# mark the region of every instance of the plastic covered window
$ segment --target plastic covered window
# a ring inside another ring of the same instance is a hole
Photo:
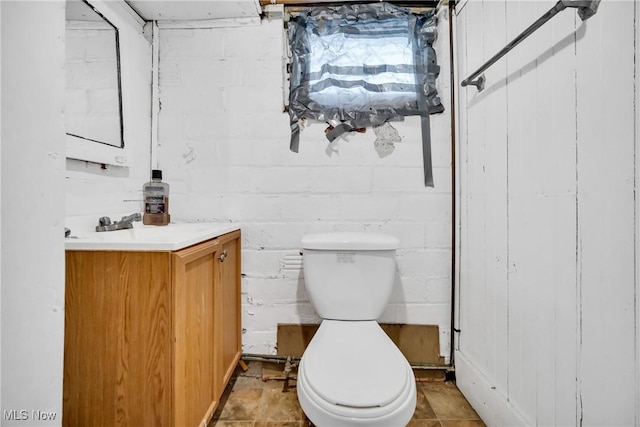
[[[444,110],[436,90],[435,81],[439,73],[435,52],[432,45],[436,37],[436,18],[433,11],[416,14],[388,3],[352,4],[334,7],[316,7],[303,11],[289,22],[288,33],[292,56],[290,83],[289,108],[291,128],[291,151],[299,152],[299,120],[312,119],[326,122],[331,126],[326,138],[332,141],[345,132],[382,124],[386,122],[403,120],[405,116],[418,115],[422,117],[423,156],[426,186],[433,186],[430,143],[429,114],[438,113]]]

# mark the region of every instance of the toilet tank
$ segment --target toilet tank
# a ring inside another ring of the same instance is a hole
[[[389,300],[393,288],[395,271],[395,252],[399,245],[398,239],[387,234],[356,232],[331,232],[305,235],[302,239],[304,276],[306,289],[310,300],[319,316],[324,319],[345,320],[375,320],[381,316]]]

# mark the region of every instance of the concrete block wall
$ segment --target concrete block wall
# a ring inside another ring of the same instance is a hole
[[[277,323],[314,323],[319,321],[306,296],[300,262],[300,239],[305,233],[331,230],[374,231],[392,234],[401,239],[393,298],[380,321],[395,323],[432,324],[440,326],[442,356],[449,355],[452,209],[451,204],[451,144],[449,107],[448,16],[440,18],[439,59],[442,69],[439,88],[447,112],[432,117],[435,189],[423,187],[420,120],[414,116],[394,125],[402,138],[391,155],[380,159],[374,148],[375,135],[372,129],[363,134],[352,134],[332,145],[324,137],[324,123],[311,123],[301,133],[300,154],[289,151],[289,116],[283,112],[283,78],[284,32],[282,19],[263,20],[259,25],[204,29],[159,29],[159,87],[158,164],[171,188],[171,215],[178,221],[241,221],[243,236],[243,351],[247,353],[275,354]]]

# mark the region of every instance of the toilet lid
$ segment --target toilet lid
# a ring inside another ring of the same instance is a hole
[[[409,386],[408,363],[397,347],[375,321],[346,321],[324,320],[304,353],[301,367],[309,386],[323,399],[337,405],[361,408],[384,406],[396,400],[405,388]]]

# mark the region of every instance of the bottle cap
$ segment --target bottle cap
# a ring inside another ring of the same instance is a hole
[[[162,171],[160,170],[155,169],[153,170],[152,171],[152,179],[162,179]]]

